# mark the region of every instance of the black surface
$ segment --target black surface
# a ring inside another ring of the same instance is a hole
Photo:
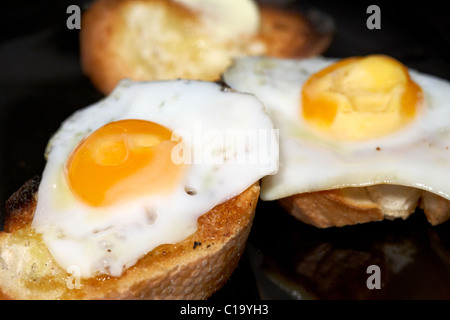
[[[321,230],[302,224],[286,214],[275,203],[259,203],[246,254],[230,280],[211,300],[219,300],[249,298],[262,299],[450,299],[450,222],[432,228],[419,211],[407,221],[388,221],[358,226]],[[52,0],[45,3],[18,1],[10,2],[2,9],[0,55],[0,202],[2,203],[29,178],[41,174],[45,164],[43,153],[48,140],[63,120],[76,110],[102,98],[80,70],[78,51],[78,31],[66,29],[66,7],[77,2]],[[324,55],[332,57],[342,57],[375,53],[384,53],[397,58],[409,67],[450,80],[450,29],[445,2],[429,1],[416,5],[409,3],[402,4],[384,1],[347,3],[340,1],[294,1],[291,6],[313,16],[316,9],[333,19],[336,31],[334,40]],[[372,264],[380,265],[383,284],[381,290],[368,290],[366,284],[366,268]],[[377,4],[381,10],[381,29],[368,30],[366,26],[367,6]],[[77,3],[83,8],[86,1]]]

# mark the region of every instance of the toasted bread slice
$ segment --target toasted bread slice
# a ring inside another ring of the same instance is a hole
[[[219,39],[202,25],[196,13],[171,0],[98,0],[83,14],[80,35],[80,52],[82,69],[99,91],[108,95],[122,78],[137,80],[161,80],[181,78],[199,80],[215,81],[220,80],[221,75],[231,64],[234,57],[249,55],[266,55],[280,57],[305,57],[321,53],[328,47],[332,37],[331,32],[318,32],[302,14],[273,7],[264,6],[260,7],[260,31],[251,37],[237,35],[233,41]]]
[[[0,298],[7,299],[206,299],[224,285],[236,267],[244,251],[248,235],[250,231],[259,194],[259,183],[254,184],[238,196],[214,208],[199,218],[197,231],[179,243],[162,245],[149,252],[119,277],[102,277],[87,279],[80,279],[60,267],[53,259],[39,235],[34,232],[30,225],[36,203],[35,195],[39,181],[34,179],[28,182],[8,200],[4,232],[0,232]]]
[[[260,30],[257,39],[263,42],[265,50],[263,54],[267,56],[278,58],[294,58],[309,57],[323,53],[331,43],[332,37],[331,29],[319,32],[311,22],[300,12],[284,10],[273,6],[261,5],[260,10],[261,21]]]
[[[424,190],[419,190],[415,188],[395,185],[386,185],[382,184],[368,187],[356,187],[297,194],[279,200],[280,205],[289,213],[301,221],[322,228],[350,225],[382,220],[399,218],[406,219],[414,212],[418,206],[422,208],[428,221],[434,226],[450,219],[450,201]]]

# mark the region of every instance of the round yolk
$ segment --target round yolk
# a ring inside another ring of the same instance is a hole
[[[172,140],[172,133],[169,129],[152,122],[141,120],[122,120],[116,122],[112,122],[95,131],[80,143],[71,154],[66,164],[66,177],[72,192],[83,201],[93,206],[107,206],[123,200],[144,195],[170,191],[179,180],[184,170],[184,164],[174,164],[171,158],[173,148],[178,142]]]
[[[413,119],[423,99],[422,89],[410,78],[407,68],[395,59],[381,55],[372,55],[363,58],[359,57],[344,59],[312,75],[303,86],[301,96],[302,115],[305,120],[320,131],[342,140],[360,140],[380,137],[401,128]]]

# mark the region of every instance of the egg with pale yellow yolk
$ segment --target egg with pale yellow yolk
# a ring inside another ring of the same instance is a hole
[[[223,79],[229,86],[239,91],[255,94],[265,105],[279,133],[280,149],[280,167],[278,173],[262,179],[261,196],[262,200],[275,200],[295,194],[348,187],[359,187],[380,184],[392,184],[424,189],[450,200],[450,82],[410,69],[397,60],[384,55],[368,55],[370,56],[335,59],[323,57],[290,60],[261,57],[245,57],[236,59],[233,65],[225,72]]]
[[[37,203],[32,226],[42,238],[56,262],[62,267],[84,278],[100,275],[117,276],[158,245],[177,243],[196,231],[198,218],[216,206],[238,195],[265,175],[276,173],[278,166],[278,140],[272,122],[260,101],[252,95],[239,93],[214,83],[183,80],[152,82],[135,82],[123,80],[111,94],[102,100],[77,112],[68,118],[50,140],[46,154],[47,161],[37,195]]]
[[[389,57],[380,55],[344,59],[312,75],[303,85],[301,94],[302,116],[307,122],[316,127],[321,131],[338,139],[349,140],[360,140],[381,137],[398,129],[409,123],[413,119],[423,102],[422,92],[419,86],[410,78],[407,68],[397,61]]]

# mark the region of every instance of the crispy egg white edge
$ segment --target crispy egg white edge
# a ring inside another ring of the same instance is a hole
[[[300,94],[302,85],[311,75],[338,60],[318,56],[311,59],[293,60],[259,57],[250,57],[238,58],[224,75],[224,81],[231,87],[239,91],[253,93],[264,103],[280,134],[280,166],[278,174],[266,177],[262,181],[261,200],[273,200],[299,193],[354,186],[365,186],[383,183],[404,185],[427,190],[450,200],[450,82],[433,76],[409,69],[411,78],[423,89],[426,102],[425,107],[408,126],[382,138],[359,142],[339,142],[318,136],[300,116]]]
[[[51,139],[46,152],[47,162],[39,189],[37,206],[32,225],[43,238],[56,261],[63,267],[78,266],[83,277],[91,277],[100,264],[108,264],[108,273],[119,277],[123,269],[135,263],[137,259],[161,243],[176,243],[195,231],[198,217],[217,205],[238,195],[263,176],[275,173],[278,168],[278,143],[269,136],[264,136],[258,143],[272,142],[275,153],[265,153],[260,164],[223,164],[195,162],[189,166],[189,172],[170,196],[163,198],[150,197],[138,199],[136,203],[126,203],[107,209],[94,209],[73,198],[63,174],[63,167],[70,152],[83,138],[109,122],[124,119],[143,119],[156,122],[176,131],[191,148],[195,154],[203,144],[195,130],[210,130],[243,129],[266,130],[272,135],[273,125],[260,101],[252,95],[225,90],[219,84],[197,81],[179,80],[148,83],[123,80],[111,95],[96,103],[78,111],[66,120]],[[148,224],[148,210],[154,211],[158,220]],[[186,194],[185,185],[195,189],[198,193],[194,196]],[[119,257],[109,252],[111,245],[124,256]],[[139,250],[135,243],[146,244]],[[127,236],[131,229],[134,236]]]

